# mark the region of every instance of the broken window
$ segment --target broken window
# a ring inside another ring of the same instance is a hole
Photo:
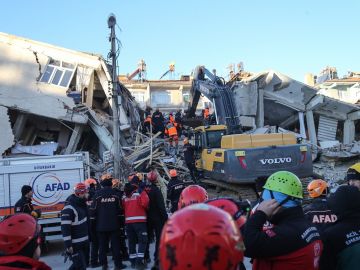
[[[75,71],[75,65],[70,63],[65,62],[52,59],[51,59],[46,67],[42,77],[40,81],[46,83],[52,84],[64,87],[68,87],[71,80]]]

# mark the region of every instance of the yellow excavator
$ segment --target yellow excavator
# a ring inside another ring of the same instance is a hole
[[[197,126],[194,130],[194,144],[196,151],[196,167],[202,174],[204,182],[222,188],[233,190],[244,198],[254,198],[255,194],[254,185],[257,179],[267,177],[278,170],[286,170],[292,172],[302,178],[312,176],[312,161],[311,152],[307,144],[298,144],[295,134],[289,133],[259,134],[243,134],[241,128],[235,105],[233,101],[231,90],[217,77],[213,75],[203,67],[198,67],[195,71],[191,90],[192,100],[187,114],[188,118],[194,115],[199,98],[202,93],[213,102],[216,125]],[[211,81],[203,79],[205,74],[209,76]]]

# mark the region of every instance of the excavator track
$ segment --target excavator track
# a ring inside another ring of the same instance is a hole
[[[221,182],[216,180],[210,179],[201,179],[200,182],[206,185],[210,194],[210,197],[214,197],[229,196],[236,198],[240,198],[243,200],[247,200],[254,201],[258,198],[257,194],[255,190],[255,186],[251,184],[236,184]]]

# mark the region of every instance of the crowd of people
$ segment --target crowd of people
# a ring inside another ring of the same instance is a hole
[[[108,254],[110,250],[116,269],[126,268],[124,261],[129,261],[133,269],[145,269],[152,262],[152,269],[170,270],[185,269],[226,269],[241,270],[246,269],[243,262],[245,256],[251,258],[252,270],[349,269],[359,269],[360,262],[360,162],[347,169],[347,185],[341,185],[332,194],[326,181],[319,179],[311,180],[305,192],[299,178],[291,172],[280,171],[273,174],[260,184],[262,188],[259,200],[255,202],[243,201],[228,197],[210,198],[204,188],[194,183],[187,183],[178,178],[176,170],[170,170],[171,179],[168,184],[166,201],[158,185],[158,174],[151,169],[145,176],[132,172],[126,181],[115,179],[109,174],[103,174],[99,181],[95,179],[88,179],[83,183],[76,184],[73,194],[69,196],[61,213],[61,226],[66,252],[72,262],[70,269],[83,269],[100,266],[104,269],[108,269]],[[0,223],[0,269],[50,269],[50,267],[37,260],[40,256],[41,230],[36,221],[39,215],[31,204],[32,188],[25,185],[22,189],[22,197],[15,206],[16,214],[5,218]],[[149,245],[155,241],[155,253],[150,256]],[[305,204],[304,193],[308,198]]]

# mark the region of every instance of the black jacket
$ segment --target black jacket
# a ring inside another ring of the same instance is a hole
[[[103,189],[99,190],[95,193],[91,208],[90,209],[90,216],[91,222],[95,222],[96,226],[96,231],[101,232],[112,231],[116,231],[124,228],[124,214],[123,209],[121,203],[121,199],[118,192],[110,187],[104,187]]]
[[[166,209],[163,196],[159,188],[153,183],[146,185],[145,191],[147,192],[149,199],[149,207],[147,213],[147,218],[148,222],[152,223],[157,222],[164,224],[166,221],[168,217],[166,210]]]
[[[338,220],[327,228],[322,234],[324,245],[324,249],[320,264],[320,269],[324,270],[343,269],[341,270],[359,269],[360,263],[360,192],[356,187],[348,186],[342,186],[332,195],[328,199],[329,208],[338,216]]]
[[[317,227],[320,233],[325,229],[331,224],[335,222],[337,220],[337,216],[329,209],[326,198],[315,198],[317,199],[313,199],[311,204],[306,205],[304,208],[304,212],[305,216],[311,223]]]
[[[278,214],[271,221],[275,226],[271,229],[263,231],[263,226],[267,220],[265,213],[261,211],[257,211],[248,219],[244,230],[245,256],[253,258],[264,258],[275,257],[291,253],[301,249],[313,242],[320,239],[319,233],[316,227],[306,220],[301,206],[296,207],[286,208]]]
[[[22,196],[16,203],[14,207],[15,209],[15,213],[23,213],[32,214],[30,213],[34,210],[31,199],[29,199],[24,196]]]
[[[186,184],[182,181],[177,179],[177,177],[174,177],[173,179],[172,177],[167,186],[167,201],[168,199],[171,203],[171,212],[174,213],[177,209],[177,205],[182,191],[186,186]]]
[[[190,163],[194,163],[195,161],[194,152],[194,148],[192,144],[188,143],[186,144],[184,144],[183,149],[184,155],[184,159],[187,164]]]
[[[88,243],[88,227],[87,208],[86,201],[72,194],[66,200],[65,206],[61,212],[61,228],[62,234],[66,248],[73,246],[82,245]]]
[[[155,111],[152,116],[152,122],[154,126],[154,127],[161,128],[159,127],[164,127],[164,119],[163,114],[159,111]]]

